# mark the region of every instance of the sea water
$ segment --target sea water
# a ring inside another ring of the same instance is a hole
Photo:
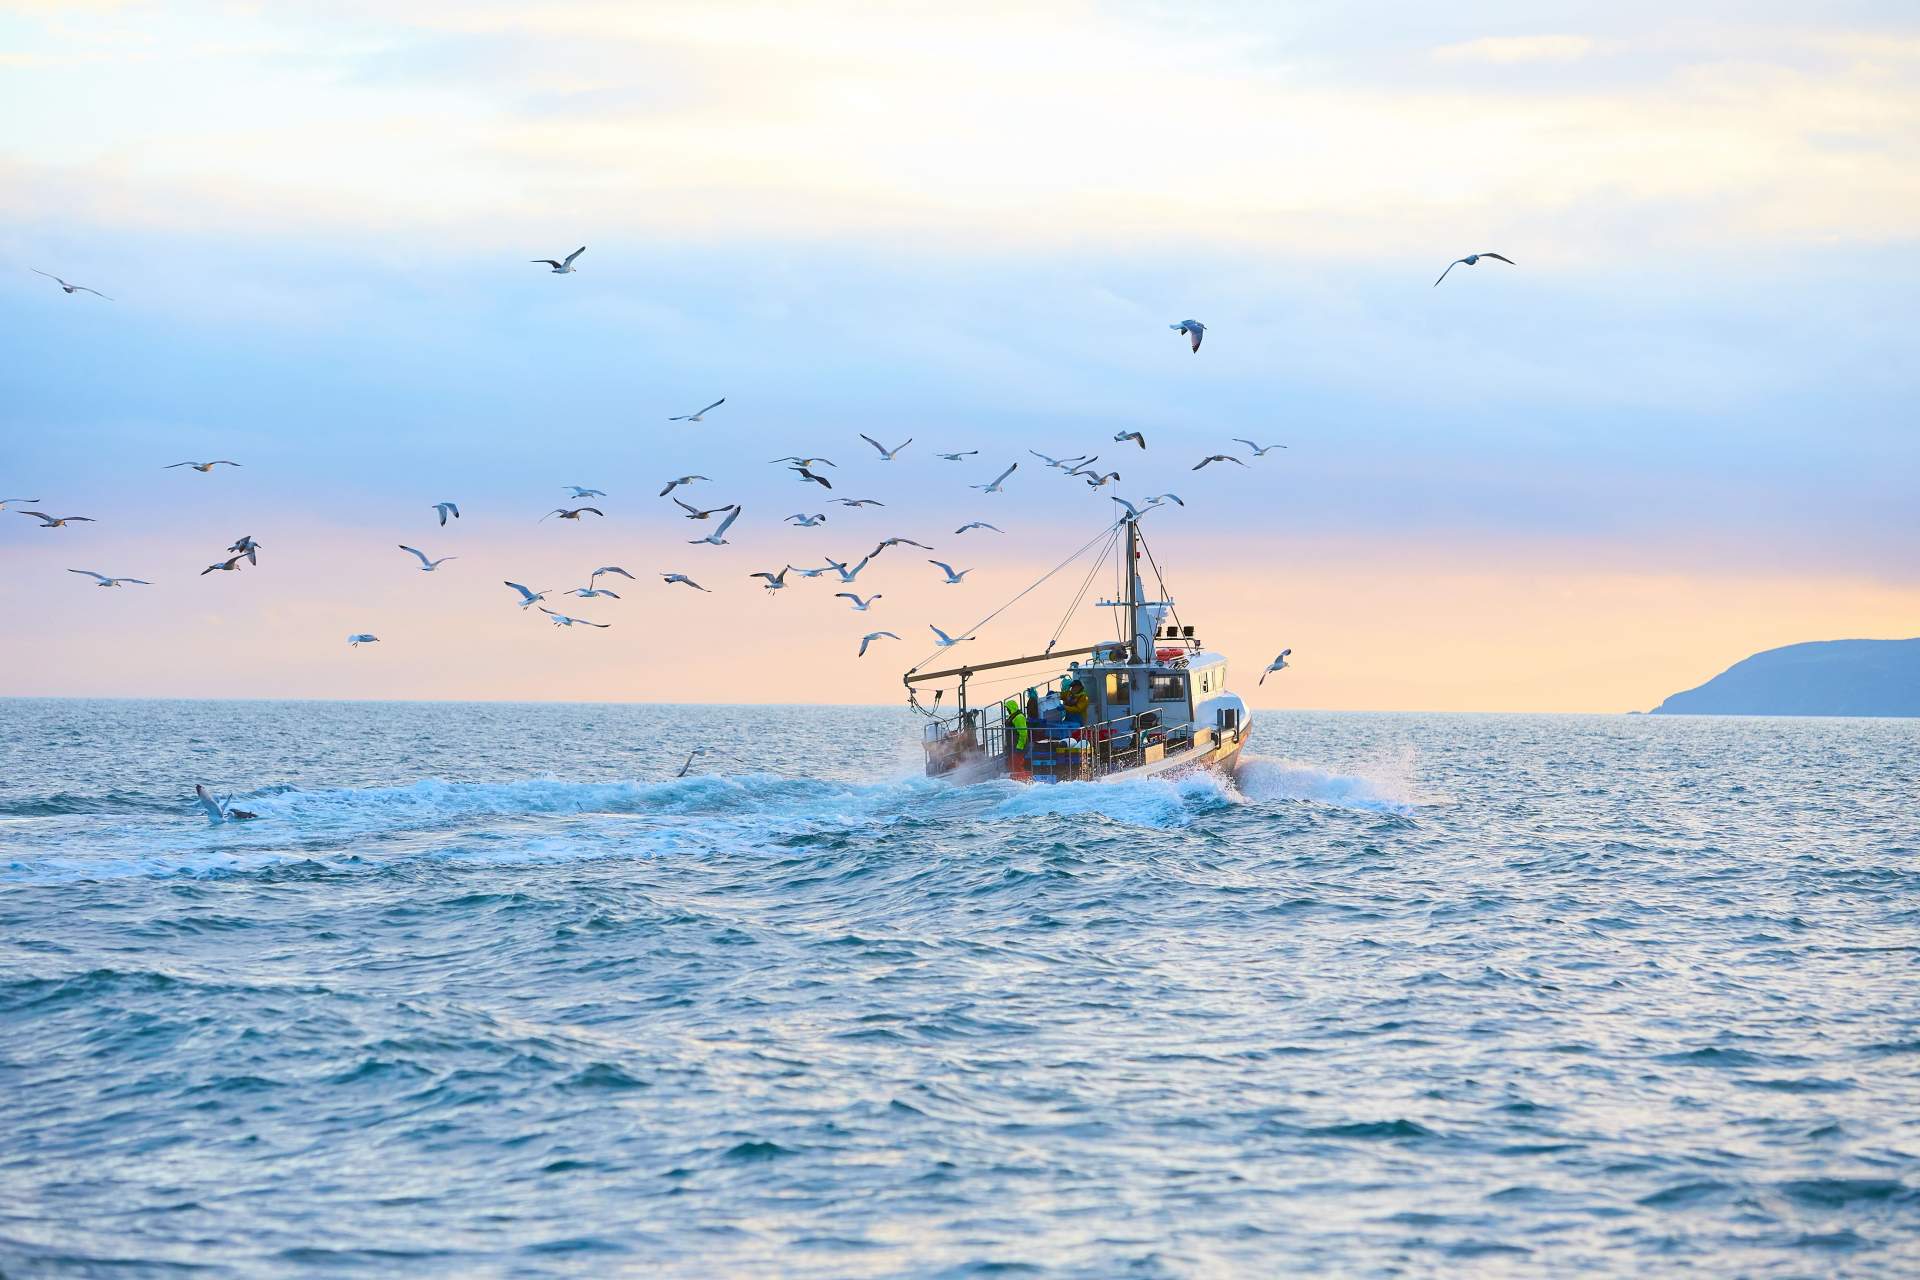
[[[1208,776],[1108,785],[947,785],[919,777],[916,723],[905,711],[849,708],[0,701],[0,1272],[8,1276],[1156,1276],[1514,1274],[1900,1275],[1920,1263],[1920,722],[1267,714],[1236,784]],[[260,817],[212,828],[190,798],[199,781]]]

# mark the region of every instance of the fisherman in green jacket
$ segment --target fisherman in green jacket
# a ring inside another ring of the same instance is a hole
[[[1009,697],[1003,705],[1003,719],[1007,736],[1007,748],[1010,771],[1020,771],[1025,769],[1029,741],[1028,718],[1016,698]]]

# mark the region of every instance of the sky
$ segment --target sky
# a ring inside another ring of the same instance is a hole
[[[456,3],[0,3],[0,495],[98,522],[55,530],[0,512],[0,695],[896,702],[903,669],[1031,583],[1114,517],[1110,495],[1182,494],[1146,525],[1183,617],[1230,657],[1255,708],[1558,711],[1643,710],[1760,649],[1816,638],[1920,636],[1920,362],[1911,358],[1920,259],[1920,14],[1898,4],[1093,5]],[[950,588],[912,547],[887,550],[857,582],[885,599],[859,615],[821,578],[767,597],[748,573],[862,555],[885,535],[914,537],[971,574]],[[1079,583],[1068,573],[1027,597],[966,647],[975,662],[1044,645]],[[515,606],[503,579],[563,590],[603,563],[633,570],[618,599],[562,602],[609,630],[561,629]],[[700,505],[743,504],[728,548],[686,545],[706,532],[656,493],[687,472]],[[1101,454],[1123,480],[1097,491],[1048,470],[1026,452]],[[572,483],[607,490],[604,520],[538,522]],[[1190,467],[1238,437],[1288,445],[1245,466]],[[787,453],[833,458],[831,495],[768,462]],[[200,576],[241,533],[263,544],[258,568]],[[1110,617],[1083,606],[1061,643],[1110,635]],[[99,591],[72,568],[152,579],[153,586]],[[1431,284],[1450,259],[1491,248],[1518,265],[1484,261]],[[1167,325],[1191,316],[1209,325],[1198,355]],[[459,558],[425,576],[399,543]],[[529,263],[586,244],[575,275]],[[216,456],[245,464],[206,475],[166,464]],[[113,295],[66,297],[36,267]],[[1292,668],[1255,688],[1255,673],[1286,646]],[[859,636],[880,628],[903,635],[856,659]],[[660,584],[661,571],[688,572],[713,593]],[[466,514],[443,531],[430,506],[447,498]],[[885,464],[859,433],[910,447]],[[970,491],[1019,459],[1003,494]],[[861,511],[820,504],[834,495],[884,500]],[[791,529],[782,516],[823,511],[823,528]],[[702,424],[666,421],[724,395]]]

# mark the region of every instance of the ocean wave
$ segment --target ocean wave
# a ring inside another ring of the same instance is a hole
[[[1410,767],[1405,761],[1356,774],[1337,773],[1294,760],[1251,756],[1240,763],[1235,784],[1241,795],[1258,802],[1307,801],[1338,807],[1404,815],[1436,800],[1418,792],[1409,779]]]

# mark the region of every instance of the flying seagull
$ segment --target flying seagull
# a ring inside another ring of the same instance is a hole
[[[590,513],[604,518],[604,512],[595,507],[586,506],[572,509],[556,508],[540,518],[542,520],[556,516],[562,519],[578,521],[584,513]]]
[[[358,647],[363,644],[379,642],[379,637],[370,633],[359,633],[348,636],[349,647]]]
[[[867,611],[873,602],[883,597],[880,592],[863,599],[855,593],[847,592],[835,593],[835,598],[845,598],[852,602],[851,607],[856,611]]]
[[[955,530],[956,535],[962,534],[973,529],[986,529],[996,532],[1005,532],[998,527],[983,521],[972,521]]]
[[[1286,669],[1289,665],[1286,660],[1292,651],[1290,647],[1283,650],[1263,672],[1258,683],[1263,685],[1267,674]]]
[[[883,461],[892,461],[900,451],[913,441],[911,436],[899,446],[889,449],[871,437],[861,433],[860,437],[875,448]]]
[[[957,585],[961,583],[966,574],[972,572],[972,569],[956,571],[949,565],[944,562],[929,559],[928,563],[942,570],[945,575],[945,581],[947,585]]]
[[[1092,464],[1098,461],[1098,455],[1093,455],[1077,462],[1072,468],[1064,468],[1069,477],[1097,474]]]
[[[1114,495],[1111,500],[1121,505],[1126,512],[1129,519],[1138,519],[1142,513],[1142,509],[1125,499]]]
[[[566,274],[575,272],[573,264],[578,257],[585,252],[587,246],[583,245],[568,255],[564,260],[544,259],[529,260],[533,263],[549,265],[555,274]]]
[[[540,611],[548,615],[557,626],[571,627],[577,624],[606,630],[611,624],[597,624],[584,619],[574,618],[540,606]]]
[[[1002,483],[1016,471],[1019,463],[1012,464],[993,481],[989,484],[968,486],[989,494],[1000,493]]]
[[[1120,473],[1114,471],[1102,474],[1098,473],[1091,473],[1084,476],[1089,487],[1098,488],[1121,479]]]
[[[590,576],[590,581],[604,575],[617,575],[632,580],[637,580],[635,576],[621,567],[609,565],[596,568]]]
[[[693,520],[705,520],[716,514],[732,510],[736,504],[727,504],[717,508],[705,509],[697,508],[676,497],[671,500],[686,512],[686,518]]]
[[[1289,447],[1283,444],[1277,444],[1261,446],[1251,440],[1243,438],[1234,438],[1234,442],[1245,444],[1252,450],[1255,458],[1263,457],[1267,453],[1275,449],[1284,449]]]
[[[1212,463],[1219,462],[1231,462],[1245,467],[1244,461],[1232,455],[1218,454],[1212,454],[1204,458],[1190,470],[1197,471]]]
[[[1115,434],[1113,438],[1115,442],[1123,443],[1130,440],[1138,444],[1143,451],[1147,446],[1142,431],[1124,431]]]
[[[251,535],[243,535],[233,544],[228,547],[227,551],[245,555],[250,564],[257,565],[257,552],[260,546]]]
[[[843,563],[837,563],[829,561],[829,566],[835,570],[843,584],[851,584],[859,574],[871,561],[872,556],[864,557],[858,564],[849,568]]]
[[[1197,320],[1188,319],[1169,326],[1173,330],[1184,333],[1189,337],[1192,351],[1196,354],[1200,347],[1206,326]]]
[[[1054,458],[1034,450],[1029,449],[1029,453],[1045,462],[1051,468],[1064,469],[1079,464],[1083,464],[1093,459],[1087,456],[1081,456],[1065,458]]]
[[[237,554],[223,562],[213,564],[202,570],[200,576],[204,576],[215,571],[237,571],[240,562],[248,558],[245,554]]]
[[[509,581],[503,583],[515,591],[522,597],[518,605],[523,609],[547,597],[551,589],[535,592],[522,584]]]
[[[78,516],[55,517],[43,512],[27,510],[23,510],[17,513],[36,518],[42,521],[41,528],[56,528],[63,527],[73,522],[96,522],[93,518]]]
[[[36,273],[55,280],[64,293],[71,295],[77,292],[86,292],[110,301],[114,300],[95,289],[85,286],[72,284],[54,274],[36,269],[31,269]]]
[[[786,517],[786,521],[802,528],[813,528],[826,521],[827,517],[824,513],[816,514],[797,513]]]
[[[688,773],[695,758],[706,754],[708,748],[702,747],[696,747],[690,751],[685,762],[676,774],[675,778],[684,778]]]
[[[832,461],[823,457],[807,457],[790,456],[778,459],[771,460],[771,464],[786,463],[796,464],[800,468],[814,467],[819,465],[836,466]]]
[[[819,577],[827,573],[834,572],[839,568],[844,567],[841,562],[834,562],[829,558],[827,564],[817,568],[807,568],[789,565],[788,570],[810,579]]]
[[[940,629],[929,624],[930,628],[937,638],[937,643],[940,648],[950,647],[977,638],[973,636],[952,637]]]
[[[957,462],[971,456],[976,456],[979,451],[974,450],[960,452],[940,453],[937,456],[944,460]]]
[[[608,496],[605,491],[574,485],[561,486],[569,490],[569,496],[575,500],[592,497],[603,497]]]
[[[725,534],[741,513],[742,508],[737,505],[725,517],[713,533],[702,539],[689,540],[689,545],[701,544],[722,545],[727,545]]]
[[[877,631],[863,635],[857,657],[863,657],[871,643],[875,640],[883,638],[901,639],[898,635],[889,631]]]
[[[710,593],[709,589],[703,587],[686,575],[677,573],[662,573],[661,575],[666,585],[681,584],[686,585],[694,589]]]
[[[1185,507],[1184,501],[1176,494],[1170,492],[1149,497],[1147,501],[1150,506],[1158,506],[1167,501],[1171,501],[1180,506]]]
[[[689,484],[696,481],[710,481],[710,478],[702,475],[688,475],[671,479],[664,488],[660,491],[658,496],[668,496],[677,487]]]
[[[10,497],[8,498],[0,498],[0,511],[6,510],[9,503],[22,502],[39,502],[43,500],[36,497]]]
[[[932,550],[932,547],[907,538],[895,537],[888,537],[880,542],[871,555],[876,556],[886,548],[899,545],[907,545],[926,550]]]
[[[878,500],[862,498],[856,499],[838,498],[829,501],[852,508],[858,508],[868,506],[883,506],[887,504]]]
[[[824,488],[831,490],[833,486],[827,479],[814,473],[805,466],[794,466],[789,469],[797,473],[803,481],[808,481],[818,484]]]
[[[433,572],[440,564],[457,557],[449,556],[431,560],[426,554],[415,548],[399,543],[399,549],[406,551],[417,557],[421,563],[421,570],[425,572]]]
[[[449,501],[434,503],[434,508],[438,514],[440,526],[444,527],[450,516],[456,519],[460,518],[460,512],[456,503]]]
[[[125,584],[152,585],[146,580],[128,577],[111,577],[91,571],[70,569],[70,573],[78,574],[96,579],[96,586],[110,588]]]
[[[667,420],[671,421],[702,422],[705,414],[725,403],[725,397],[722,398],[690,414],[673,416]]]
[[[777,573],[759,572],[753,573],[747,576],[766,580],[766,590],[770,594],[785,588],[785,577],[791,566],[787,566]]]
[[[584,588],[571,589],[562,593],[574,595],[581,598],[594,598],[602,596],[618,599],[622,598],[617,593],[609,589],[599,589],[590,584]]]
[[[1454,260],[1434,283],[1434,287],[1444,280],[1453,267],[1459,265],[1474,266],[1482,258],[1488,258],[1503,262],[1509,265],[1516,265],[1509,259],[1499,254],[1488,251],[1470,254],[1463,258]]]
[[[243,465],[230,460],[213,460],[205,462],[186,461],[170,464],[162,469],[173,469],[184,466],[192,468],[201,473],[210,473],[216,465],[226,465],[238,467]]]

